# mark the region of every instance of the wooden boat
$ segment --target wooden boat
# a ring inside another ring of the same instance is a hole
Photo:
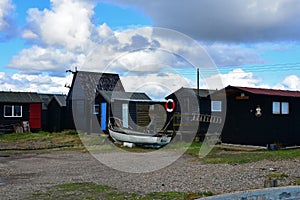
[[[125,142],[132,143],[136,145],[140,145],[142,146],[158,148],[167,144],[171,141],[172,137],[166,134],[160,133],[148,133],[132,130],[133,129],[122,128],[119,126],[112,126],[110,123],[109,128],[109,134],[112,139],[117,142]]]

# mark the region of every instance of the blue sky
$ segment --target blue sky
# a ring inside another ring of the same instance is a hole
[[[70,79],[69,75],[65,73],[66,69],[77,67],[81,70],[101,71],[99,64],[107,63],[113,60],[124,52],[120,47],[129,43],[122,40],[128,37],[131,46],[142,45],[146,42],[162,46],[169,40],[161,36],[157,41],[152,40],[141,31],[131,35],[125,31],[138,29],[142,27],[161,27],[181,33],[195,41],[206,51],[216,65],[222,79],[224,86],[231,85],[300,90],[300,27],[296,19],[300,14],[300,2],[296,0],[284,1],[276,0],[272,2],[265,0],[258,1],[254,0],[242,4],[237,0],[231,0],[225,3],[215,0],[199,1],[193,0],[188,3],[180,1],[140,1],[118,0],[91,1],[75,0],[4,0],[0,5],[0,84],[0,90],[13,90],[67,93],[67,89],[63,87]],[[142,51],[126,55],[119,63],[128,64],[122,67],[115,66],[111,70],[116,73],[123,73],[124,69],[134,71],[129,66],[133,63],[143,66],[123,79],[128,90],[136,90],[136,82],[131,81],[141,76],[145,80],[157,80],[157,84],[152,87],[145,86],[144,89],[150,92],[160,84],[168,83],[167,87],[172,91],[181,86],[195,86],[195,69],[186,63],[176,60],[175,56],[159,52],[151,52],[150,57],[147,51]],[[176,53],[184,51],[187,56],[195,56],[192,48],[184,46],[184,39],[167,44]],[[100,47],[104,47],[101,51],[102,58],[98,58],[98,64],[88,63],[90,52]],[[177,74],[167,73],[162,76],[158,67],[153,66],[156,61],[156,65],[170,66],[177,69]],[[176,85],[172,84],[178,80],[178,74],[184,79]],[[216,77],[209,77],[204,73],[204,79],[215,80]],[[115,48],[107,48],[113,44]],[[163,92],[154,95],[164,95]],[[118,49],[115,53],[112,49]]]

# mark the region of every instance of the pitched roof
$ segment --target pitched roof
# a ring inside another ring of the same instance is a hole
[[[74,73],[72,85],[70,91],[68,95],[68,99],[72,98],[79,99],[81,98],[92,99],[95,97],[96,93],[97,90],[108,91],[125,91],[118,74],[102,73],[92,72],[78,71]]]
[[[177,93],[189,93],[195,95],[197,95],[198,93],[197,94],[197,89],[193,88],[187,88],[181,87],[181,88],[177,90],[171,94],[165,97],[167,100],[172,94]],[[215,92],[215,90],[201,89],[199,89],[199,95],[201,97],[206,97],[214,92]]]
[[[50,102],[55,96],[59,98],[58,99],[57,101],[63,101],[58,103],[61,103],[65,105],[66,103],[66,95],[60,94],[49,94],[41,93],[39,94],[38,94],[42,100],[42,110],[47,110],[47,107]],[[64,98],[64,102],[63,100]]]
[[[300,97],[300,92],[298,91],[280,90],[271,89],[255,88],[243,87],[229,86],[225,89],[234,88],[247,92],[254,94],[263,95],[281,96],[288,97]]]
[[[1,93],[0,91],[0,102],[9,103],[41,103],[42,101],[40,97],[37,93],[27,92],[6,92],[2,91]]]
[[[113,100],[125,100],[129,101],[144,100],[151,100],[151,98],[144,93],[133,92],[129,92],[111,91],[98,91],[101,96],[103,96],[103,97],[106,101],[111,102]]]
[[[65,107],[66,105],[66,97],[68,96],[64,95],[54,95],[53,98],[54,99],[57,101],[60,106],[61,107]]]

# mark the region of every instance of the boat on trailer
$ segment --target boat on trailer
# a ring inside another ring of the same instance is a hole
[[[130,128],[131,127],[127,128],[122,127],[122,121],[118,119],[114,119],[114,123],[109,122],[109,129],[108,127],[110,137],[116,142],[121,142],[134,143],[132,144],[148,147],[159,148],[163,146],[168,144],[172,140],[172,136],[162,132],[155,133],[155,132],[149,133],[151,132],[143,132],[134,130]]]

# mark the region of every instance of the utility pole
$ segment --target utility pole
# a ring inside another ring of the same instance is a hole
[[[199,89],[200,85],[199,87],[200,82],[199,78],[200,79],[199,75],[200,77],[199,68],[197,68],[197,96],[199,97],[200,96]]]

